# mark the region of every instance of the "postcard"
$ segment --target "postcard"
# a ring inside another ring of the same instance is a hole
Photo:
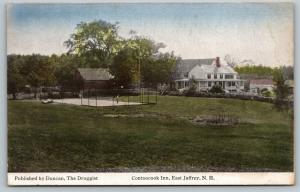
[[[95,4],[37,3],[7,3],[7,88],[8,116],[8,186],[26,185],[294,185],[294,165],[294,3],[269,3],[99,3]]]

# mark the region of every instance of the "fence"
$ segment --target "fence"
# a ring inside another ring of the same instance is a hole
[[[55,98],[47,97],[55,100],[53,101],[55,102],[71,104],[79,105],[94,106],[98,107],[99,106],[110,106],[131,105],[154,104],[156,104],[158,99],[157,95],[157,91],[152,89],[146,88],[139,89],[87,89],[81,90],[74,98],[74,94],[67,94],[63,92],[58,95],[57,94]]]
[[[139,89],[89,89],[81,90],[79,94],[79,98],[81,99],[81,105],[96,106],[111,105],[109,106],[122,105],[127,105],[148,104],[156,104],[157,102],[157,91],[152,89],[146,88],[143,88]]]

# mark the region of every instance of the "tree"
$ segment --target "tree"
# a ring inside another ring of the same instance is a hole
[[[36,98],[37,90],[38,88],[42,86],[51,86],[56,84],[56,79],[54,75],[54,67],[49,61],[47,56],[43,56],[35,54],[29,56],[27,56],[24,65],[21,67],[20,72],[25,78],[27,83],[32,87]]]
[[[281,67],[283,74],[283,75],[286,80],[293,80],[294,78],[294,70],[293,66],[284,66],[282,67]]]
[[[144,85],[148,87],[154,86],[159,83],[169,83],[172,79],[172,75],[174,72],[174,68],[176,63],[177,57],[175,57],[173,53],[161,53],[159,50],[166,47],[163,43],[158,43],[148,38],[143,37],[134,35],[136,36],[131,37],[127,42],[128,47],[134,49],[135,56],[136,58],[141,72],[140,77]]]
[[[153,58],[151,58],[144,64],[142,69],[143,79],[147,87],[148,86],[154,86],[158,84],[159,83],[163,84],[164,83],[170,83],[173,79],[173,75],[175,68],[175,66],[177,59],[173,54],[174,53],[169,54],[169,53],[162,53]]]
[[[30,56],[29,55],[28,59],[22,69],[21,73],[23,73],[26,77],[27,81],[30,85],[34,87],[45,86],[50,86],[55,84],[54,69],[53,65],[49,62],[47,57],[46,56],[36,55],[34,54]]]
[[[254,74],[260,76],[272,76],[274,72],[275,69],[270,67],[264,66],[253,66],[248,65],[244,66],[238,66],[234,68],[239,74]]]
[[[81,67],[81,60],[78,56],[71,54],[63,54],[59,57],[55,56],[51,56],[50,59],[52,64],[53,63],[55,67],[55,71],[54,72],[56,79],[58,85],[62,86],[62,88],[66,90],[70,90],[75,91],[73,90],[78,90],[79,85],[76,84],[79,82],[74,81],[74,76],[77,69],[77,68]]]
[[[16,93],[20,91],[25,85],[29,85],[34,91],[36,98],[37,89],[41,86],[51,86],[56,83],[56,79],[54,75],[54,65],[51,64],[48,57],[35,54],[31,55],[25,56],[15,55],[8,56],[8,92],[13,94],[16,99]]]
[[[274,101],[275,107],[279,110],[283,110],[288,108],[288,106],[286,100],[289,94],[289,90],[287,85],[285,84],[285,80],[284,76],[283,71],[280,67],[279,69],[275,70],[273,78],[274,83],[275,81],[275,86],[276,86],[274,90],[275,94],[275,103]]]
[[[157,43],[150,39],[143,37],[138,36],[134,36],[127,40],[122,41],[123,45],[121,51],[114,57],[113,62],[111,66],[109,66],[111,72],[115,77],[115,83],[118,85],[123,84],[123,86],[129,86],[134,85],[138,88],[140,83],[147,87],[156,85],[158,83],[162,83],[171,81],[172,74],[174,66],[176,62],[176,57],[172,54],[166,53],[164,54],[159,52],[159,49],[163,48],[165,44]]]
[[[238,62],[235,60],[237,59],[235,59],[231,56],[228,54],[224,57],[224,59],[227,63],[229,66],[233,68],[237,66]]]
[[[16,99],[16,95],[20,90],[22,88],[26,85],[26,80],[24,76],[20,73],[21,68],[25,61],[23,57],[15,55],[9,55],[7,58],[7,64],[8,62],[7,69],[7,79],[8,93],[13,95],[13,99]]]
[[[115,86],[120,87],[120,86],[129,87],[135,82],[137,81],[138,70],[137,61],[135,57],[134,58],[134,53],[132,49],[128,48],[124,48],[126,49],[121,50],[114,58],[112,63],[110,67],[110,71],[114,77],[114,80]]]
[[[112,24],[101,20],[88,23],[82,22],[75,27],[75,32],[72,34],[69,40],[65,41],[65,45],[69,48],[69,53],[74,53],[83,58],[84,58],[84,63],[86,67],[108,67],[112,61],[113,58],[117,53],[121,47],[121,39],[118,35],[118,23]]]

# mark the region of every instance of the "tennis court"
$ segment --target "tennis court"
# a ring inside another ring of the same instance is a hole
[[[77,105],[92,106],[96,107],[113,106],[121,106],[136,105],[140,105],[143,103],[135,102],[126,101],[128,102],[121,101],[117,98],[111,97],[100,97],[96,98],[71,98],[57,99],[53,99],[54,104],[55,103],[68,104]]]

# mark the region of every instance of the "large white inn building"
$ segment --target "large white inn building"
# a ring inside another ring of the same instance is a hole
[[[213,87],[214,85],[218,85],[222,87],[225,91],[232,92],[239,92],[244,90],[244,80],[240,80],[238,73],[232,68],[226,64],[221,64],[219,57],[209,59],[191,59],[181,60],[177,63],[177,67],[175,81],[175,85],[176,89],[188,89],[191,85],[192,80],[196,83],[197,91],[207,91]]]

